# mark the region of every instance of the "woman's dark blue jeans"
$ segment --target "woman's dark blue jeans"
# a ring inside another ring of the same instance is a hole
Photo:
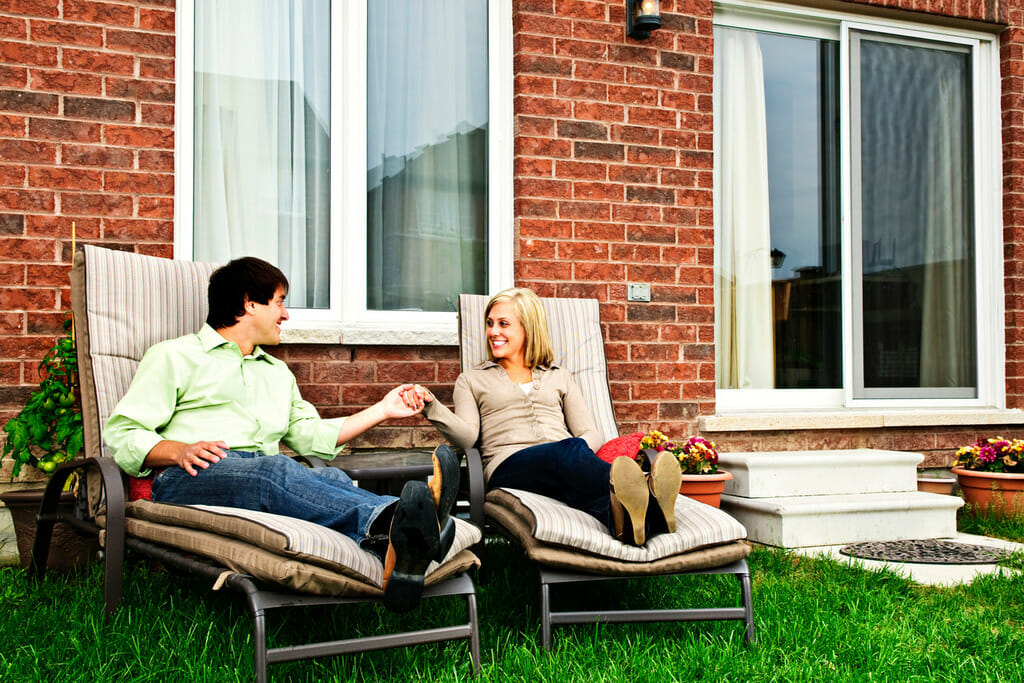
[[[583,439],[571,438],[565,440],[532,446],[516,452],[501,463],[491,475],[488,481],[488,488],[513,488],[536,493],[550,497],[589,514],[607,526],[609,521],[609,486],[610,464],[598,458]]]

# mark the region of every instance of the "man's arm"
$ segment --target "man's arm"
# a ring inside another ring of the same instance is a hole
[[[420,413],[423,408],[423,402],[412,389],[413,384],[405,384],[394,388],[375,404],[359,412],[345,418],[338,436],[337,445],[340,446],[357,437],[369,429],[388,419],[395,418],[409,417]]]

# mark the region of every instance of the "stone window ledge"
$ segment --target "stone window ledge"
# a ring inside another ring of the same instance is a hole
[[[981,409],[959,410],[909,410],[905,411],[889,410],[868,410],[833,412],[769,413],[750,413],[707,416],[699,418],[698,424],[701,432],[786,431],[834,429],[869,429],[907,427],[1009,425],[1024,425],[1024,411],[1019,410]]]
[[[342,344],[352,346],[364,345],[369,346],[458,346],[458,333],[453,326],[396,329],[386,326],[325,326],[285,327],[282,331],[281,344]]]

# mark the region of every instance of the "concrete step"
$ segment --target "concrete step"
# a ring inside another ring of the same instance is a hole
[[[964,503],[959,497],[909,491],[910,492],[787,496],[762,498],[750,498],[727,494],[722,496],[722,508],[744,525],[751,541],[776,546],[791,548],[844,544],[865,541],[880,541],[910,539],[948,538],[956,535],[956,512]]]
[[[725,494],[753,498],[899,492],[912,492],[917,490],[916,468],[923,460],[923,454],[873,449],[851,449],[783,452],[721,453],[718,467],[733,474],[733,479],[726,483]]]

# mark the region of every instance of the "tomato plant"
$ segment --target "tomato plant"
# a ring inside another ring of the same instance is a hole
[[[71,332],[71,318],[64,320],[65,336],[58,338],[39,364],[41,380],[38,391],[34,392],[20,412],[4,426],[7,436],[2,455],[13,459],[12,477],[18,476],[23,464],[33,466],[50,474],[60,463],[73,458],[81,451],[83,444],[82,416],[78,396],[76,347]]]

